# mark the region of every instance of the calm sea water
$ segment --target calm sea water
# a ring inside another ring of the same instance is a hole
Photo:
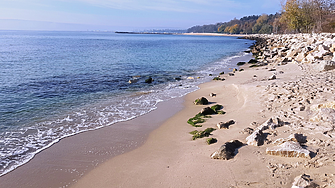
[[[182,96],[197,89],[197,85],[211,79],[210,72],[215,74],[235,65],[228,64],[232,58],[247,55],[243,52],[252,42],[231,37],[187,36],[153,35],[121,35],[105,32],[58,32],[16,31],[0,31],[0,155],[0,175],[3,175],[30,160],[35,154],[57,142],[62,138],[82,132],[107,126],[117,122],[131,119],[149,112],[155,108],[158,102]],[[153,78],[154,82],[150,84],[144,82],[149,77]],[[129,84],[128,80],[136,80],[136,83]],[[196,79],[186,79],[191,77]]]

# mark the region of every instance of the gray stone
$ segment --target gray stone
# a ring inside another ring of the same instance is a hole
[[[225,122],[221,122],[217,124],[217,127],[220,129],[229,129],[229,126],[236,123],[235,122],[234,120],[230,120],[230,121],[223,123]]]
[[[263,130],[255,130],[252,134],[247,137],[246,140],[248,145],[258,146],[263,145],[266,137],[262,131]]]
[[[204,97],[202,97],[200,98],[195,100],[194,103],[196,105],[205,105],[209,104],[208,100]]]
[[[243,143],[237,140],[232,140],[234,141],[227,142],[219,148],[220,149],[211,154],[211,158],[213,159],[228,160],[234,157],[236,154],[237,153],[236,150],[244,145]]]
[[[266,154],[279,156],[284,157],[289,157],[306,158],[310,158],[310,152],[307,150],[302,148],[298,142],[288,141],[278,146],[276,146],[269,148],[266,149]]]
[[[276,75],[273,74],[273,75],[269,77],[269,80],[275,80],[276,79]]]
[[[318,186],[318,185],[312,182],[312,180],[309,175],[303,174],[298,176],[294,179],[293,185],[292,183],[292,188],[314,188]]]

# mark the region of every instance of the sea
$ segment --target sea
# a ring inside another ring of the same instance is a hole
[[[245,51],[254,42],[234,37],[137,34],[118,34],[110,32],[14,31],[0,31],[0,177],[29,161],[38,153],[56,143],[61,139],[86,131],[93,130],[138,117],[155,109],[158,103],[164,101],[183,96],[198,89],[198,85],[211,80],[222,71],[227,72],[236,67],[236,63],[233,59],[249,55]],[[153,83],[146,83],[147,78],[153,78]]]

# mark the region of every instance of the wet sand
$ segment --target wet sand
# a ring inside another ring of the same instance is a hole
[[[117,123],[108,127],[92,131],[85,132],[80,134],[63,139],[49,148],[39,153],[30,161],[26,164],[5,175],[0,178],[0,188],[19,188],[32,187],[36,188],[57,187],[66,187],[75,182],[88,172],[93,169],[98,165],[111,158],[132,150],[142,145],[148,137],[149,133],[161,125],[165,121],[183,108],[182,104],[183,98],[179,98],[157,104],[157,109],[147,114],[129,121]]]

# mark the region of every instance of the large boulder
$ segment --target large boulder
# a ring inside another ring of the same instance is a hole
[[[307,150],[302,148],[298,142],[289,141],[277,146],[271,147],[266,149],[266,154],[279,156],[284,157],[289,157],[306,158],[310,158],[310,152]]]
[[[234,141],[227,142],[219,148],[220,149],[211,154],[211,158],[213,159],[228,160],[232,158],[236,155],[236,150],[244,145],[243,143],[237,140],[232,140]]]

